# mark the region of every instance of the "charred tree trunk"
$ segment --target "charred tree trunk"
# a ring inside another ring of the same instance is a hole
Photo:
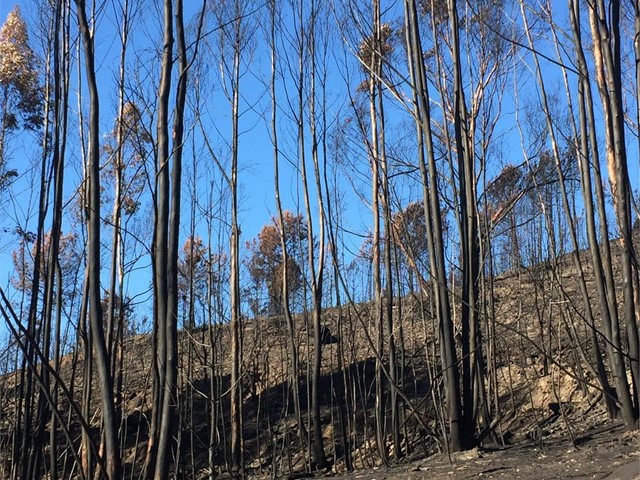
[[[110,362],[104,332],[101,299],[100,274],[100,162],[100,140],[99,101],[94,62],[94,47],[93,36],[87,20],[84,0],[76,0],[77,12],[80,32],[83,44],[90,103],[89,122],[89,139],[87,159],[88,191],[88,237],[87,256],[89,291],[89,318],[94,347],[95,361],[99,379],[104,441],[104,453],[107,477],[112,480],[121,478],[121,461],[118,437],[119,422],[117,418],[113,396],[113,380],[111,376]]]
[[[431,129],[431,118],[427,82],[423,60],[424,53],[421,45],[416,0],[405,0],[405,22],[408,33],[408,60],[410,65],[414,107],[414,116],[418,133],[419,163],[423,186],[423,201],[427,230],[432,282],[435,301],[435,313],[438,321],[441,344],[441,357],[448,416],[449,430],[448,446],[450,451],[461,451],[465,445],[463,435],[464,429],[460,391],[458,363],[453,330],[444,254],[444,244],[436,162]]]
[[[640,379],[640,358],[638,326],[636,316],[634,285],[638,275],[637,258],[632,241],[631,194],[625,137],[624,112],[623,108],[620,45],[620,0],[611,0],[606,7],[603,0],[589,5],[590,23],[594,46],[593,50],[596,69],[596,82],[599,89],[605,117],[605,132],[607,164],[609,173],[609,179],[618,226],[621,235],[620,242],[622,274],[622,289],[624,301],[623,313],[627,331],[628,349],[632,384],[630,389],[628,384],[625,363],[622,353],[621,330],[617,316],[612,318],[610,340],[614,351],[611,359],[617,394],[621,404],[621,411],[625,424],[629,429],[638,428],[637,422],[639,414],[638,403],[638,383]]]

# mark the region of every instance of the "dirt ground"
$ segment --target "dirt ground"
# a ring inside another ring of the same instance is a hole
[[[455,455],[450,462],[446,455],[400,464],[394,466],[360,471],[343,475],[326,475],[319,478],[331,478],[367,480],[415,480],[419,479],[440,480],[491,479],[501,478],[508,479],[543,480],[561,479],[640,480],[640,432],[625,432],[621,425],[583,431],[576,435],[576,447],[572,445],[570,438],[558,438],[495,449],[476,450]]]

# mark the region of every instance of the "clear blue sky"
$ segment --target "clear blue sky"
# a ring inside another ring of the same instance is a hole
[[[268,51],[263,40],[264,32],[258,28],[249,55],[253,71],[243,76],[240,152],[241,215],[242,243],[253,239],[275,213],[273,190],[273,155],[267,124],[263,117],[269,118],[270,102],[264,82],[268,81],[269,63]],[[367,203],[369,196],[366,159],[354,158],[354,169],[338,171],[339,183],[345,194],[345,203],[341,207],[345,227],[356,234],[346,236],[346,250],[355,252],[370,228],[370,215]],[[115,35],[117,16],[108,8],[102,15],[97,30],[96,44],[99,61],[97,65],[101,98],[101,123],[105,134],[112,128],[116,103],[114,81],[117,75],[117,62],[120,45]],[[341,121],[353,115],[346,104],[345,69],[337,65],[348,58],[350,74],[354,76],[351,87],[355,91],[359,73],[351,51],[342,44],[333,48],[327,85],[329,100],[328,122]],[[207,103],[205,126],[221,159],[225,161],[224,138],[229,134],[229,105],[216,79],[217,63],[213,57],[208,67],[211,73],[210,88],[205,92]],[[299,179],[294,168],[287,163],[287,158],[296,164],[295,129],[285,118],[285,111],[281,111],[282,132],[280,138],[283,153],[281,183],[284,209],[303,209]],[[5,211],[15,218],[0,218],[0,229],[13,228],[16,221],[21,224],[29,217],[33,222],[35,196],[30,190],[30,179],[38,177],[24,175],[17,184],[15,190],[21,192],[13,204],[2,198]],[[131,48],[139,51],[141,56],[148,59],[152,75],[140,67],[139,76],[153,78],[157,73],[152,60],[160,33],[152,12],[144,12],[144,22],[135,30]],[[508,91],[502,111],[504,117],[499,127],[504,134],[497,149],[507,162],[520,163],[523,157],[518,133],[514,127],[513,102]],[[389,100],[386,112],[390,120],[388,137],[390,152],[395,148],[400,155],[403,143],[412,136],[411,123],[395,102]],[[14,138],[12,166],[24,174],[37,153],[31,145],[32,139],[24,134]],[[15,247],[15,235],[0,233],[0,283],[5,287],[12,272],[11,252]],[[69,149],[66,198],[71,199],[79,177],[79,150],[76,139]],[[130,277],[130,296],[146,291],[148,286],[148,257],[141,259],[138,272]],[[564,93],[557,67],[542,62],[549,91],[555,90],[564,102]],[[0,0],[0,22],[4,20],[14,4],[19,3],[28,23],[33,19],[32,2]],[[632,179],[638,179],[638,153],[636,139],[628,138]],[[397,189],[403,202],[419,198],[415,182],[408,181]],[[188,234],[189,193],[184,191],[183,238]],[[185,157],[184,187],[189,186],[191,153],[189,145]],[[186,2],[188,19],[201,2]],[[564,20],[565,1],[559,0],[553,3]],[[200,144],[195,154],[210,163],[208,154]],[[76,115],[77,93],[71,92],[72,118]],[[200,219],[196,228],[202,237],[206,236],[204,222]],[[489,177],[502,166],[502,160],[496,160]],[[196,125],[194,132],[197,143],[201,143],[201,133]],[[524,89],[519,93],[535,97],[535,90]],[[73,137],[78,138],[76,121],[72,120]],[[279,92],[282,101],[285,94],[282,81]],[[200,162],[198,169],[205,170]],[[132,54],[129,63],[134,64]],[[109,268],[105,262],[105,274]]]
[[[256,53],[246,56],[253,66],[260,64],[259,74],[245,73],[242,80],[240,157],[239,161],[241,245],[256,237],[261,227],[269,222],[276,213],[273,191],[273,151],[268,124],[270,105],[267,88],[269,64],[267,48],[263,40],[264,32],[259,28],[255,31],[252,48]],[[36,193],[37,188],[32,188],[32,182],[37,180],[38,148],[31,135],[22,133],[12,137],[12,153],[9,166],[17,169],[21,176],[12,187],[19,201],[5,203],[6,211],[0,214],[0,228],[13,229],[17,223],[26,229],[34,229]],[[112,129],[116,108],[116,95],[114,86],[117,73],[120,44],[116,36],[115,15],[107,8],[101,16],[96,31],[97,73],[101,98],[101,120],[103,132],[107,134]],[[283,207],[290,210],[303,209],[301,185],[294,165],[296,161],[295,128],[286,124],[285,129],[288,135],[281,133],[281,190]],[[207,103],[204,121],[214,147],[222,162],[229,161],[224,146],[224,140],[230,132],[230,107],[220,87],[211,79],[211,89],[207,93]],[[134,31],[130,49],[130,65],[133,65],[134,50],[139,49],[141,56],[151,58],[161,32],[154,21],[147,21],[144,26]],[[69,144],[65,183],[66,187],[65,200],[73,200],[81,171],[77,139]],[[17,237],[6,232],[0,238],[0,281],[5,288],[14,274],[11,262],[11,253],[16,247]],[[356,201],[343,204],[343,213],[350,223],[347,228],[360,231],[367,228],[369,215],[367,206]],[[128,283],[129,295],[133,296],[147,291],[149,283],[148,255],[140,260]],[[191,154],[189,142],[185,155],[182,237],[186,238],[189,226],[190,192],[186,191],[191,181]],[[77,138],[77,87],[75,79],[71,96],[71,112],[70,138]],[[343,106],[335,101],[336,93],[330,89],[344,89],[343,82],[334,68],[328,93],[334,110]],[[17,2],[29,26],[34,15],[31,2]],[[0,18],[2,22],[16,3],[0,0]],[[202,237],[206,237],[206,225],[199,214],[196,230]],[[199,145],[195,154],[211,163],[208,153]],[[195,3],[187,2],[187,21],[195,14]],[[347,244],[347,248],[356,251],[361,239],[356,235],[351,245]],[[192,126],[195,138],[201,144],[202,135],[197,126]],[[108,258],[105,254],[103,266],[104,276],[108,275]],[[103,244],[109,240],[110,230],[104,229]],[[30,31],[32,46],[37,49],[34,34]],[[199,161],[200,179],[206,167]],[[216,62],[213,58],[210,67],[215,74]],[[137,73],[144,77],[144,71],[130,72],[131,78]],[[65,220],[64,231],[71,229],[69,222]],[[280,112],[280,121],[285,121],[285,112]],[[200,183],[198,188],[205,189],[206,185]],[[315,215],[316,208],[314,200],[312,206]],[[145,243],[149,246],[151,242],[148,237]]]

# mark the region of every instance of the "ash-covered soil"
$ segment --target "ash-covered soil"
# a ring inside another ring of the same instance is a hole
[[[471,451],[451,455],[451,459],[444,454],[422,460],[409,461],[391,466],[357,471],[352,474],[326,475],[319,478],[331,478],[369,480],[410,480],[427,479],[432,480],[503,479],[546,480],[559,479],[640,480],[640,431],[626,432],[621,425],[617,425],[594,428],[574,434],[575,446],[569,436],[546,439],[500,448],[475,449]]]

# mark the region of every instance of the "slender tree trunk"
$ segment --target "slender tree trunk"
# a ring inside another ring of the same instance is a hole
[[[51,173],[55,176],[54,201],[58,200],[58,195],[62,188],[59,150],[61,119],[60,107],[62,102],[60,84],[60,78],[64,73],[58,61],[60,53],[58,27],[61,17],[61,5],[56,5],[52,10],[52,24],[49,34],[53,36],[53,44],[47,54],[47,61],[51,62],[53,56],[53,65],[47,71],[45,90],[45,130],[42,154],[42,177],[40,185],[40,204],[33,277],[31,295],[29,323],[30,333],[36,342],[40,342],[48,358],[50,350],[53,295],[55,283],[55,267],[58,249],[51,246],[59,241],[59,227],[61,212],[61,204],[59,200],[53,205],[54,211],[53,226],[47,242],[44,236],[44,223],[47,213],[48,192],[51,181]],[[28,397],[20,400],[18,407],[18,419],[21,413],[20,407],[24,405],[25,423],[23,423],[21,457],[22,478],[33,478],[41,475],[43,455],[46,439],[46,422],[51,416],[51,406],[47,404],[45,392],[41,392],[36,401],[28,392],[33,389],[33,371],[26,371],[26,390]],[[35,326],[31,327],[31,322],[36,322],[36,318],[31,316],[40,301],[40,277],[44,282],[44,294],[42,305],[41,325],[43,330],[41,336]],[[33,361],[37,345],[28,345],[22,368],[23,378],[29,361]],[[43,364],[40,373],[44,389],[50,390],[49,372]],[[47,160],[50,148],[50,137],[54,137],[55,148],[50,165]],[[34,404],[37,405],[35,426],[31,426]],[[49,120],[50,108],[57,120],[51,126]],[[56,429],[53,421],[51,429]],[[2,148],[0,144],[0,156]]]
[[[231,319],[231,352],[232,358],[231,385],[231,468],[233,472],[244,475],[244,458],[242,444],[242,430],[243,426],[242,409],[242,386],[241,382],[242,370],[242,343],[241,339],[242,321],[240,306],[240,263],[239,252],[240,232],[238,220],[238,168],[239,146],[239,107],[241,36],[241,18],[236,3],[236,18],[233,23],[234,33],[233,39],[232,104],[231,175],[231,234],[230,257],[231,266],[230,285]]]
[[[173,21],[173,0],[163,0],[163,45],[160,81],[158,89],[158,104],[155,157],[156,163],[156,180],[154,201],[154,236],[152,252],[154,307],[154,318],[152,336],[153,406],[144,471],[144,478],[151,479],[158,465],[165,397],[170,387],[166,385],[167,376],[168,337],[170,327],[167,322],[169,317],[169,247],[168,243],[169,231],[170,187],[169,169],[170,153],[169,126],[169,97],[171,89],[171,73],[173,65],[173,48],[174,44]]]
[[[325,215],[321,181],[320,180],[320,166],[318,148],[319,144],[318,140],[316,104],[317,51],[316,34],[316,25],[318,21],[317,4],[312,0],[309,23],[309,54],[311,63],[310,74],[309,111],[310,120],[311,148],[317,201],[319,236],[317,263],[316,268],[315,243],[314,231],[311,213],[311,202],[309,192],[309,184],[307,176],[306,165],[302,164],[301,172],[304,187],[305,207],[308,220],[307,236],[308,250],[308,261],[311,280],[311,291],[313,302],[313,324],[314,352],[311,385],[311,404],[313,427],[313,433],[311,449],[313,465],[318,469],[326,468],[327,462],[324,450],[324,442],[322,432],[319,385],[320,381],[322,357],[322,341],[321,332],[323,287],[325,256]]]
[[[116,150],[113,162],[115,181],[114,203],[113,207],[110,270],[107,311],[107,339],[107,347],[112,360],[112,374],[115,379],[118,361],[122,354],[118,349],[118,337],[117,332],[121,331],[124,320],[124,315],[122,307],[124,300],[121,294],[123,290],[123,279],[121,274],[122,240],[122,205],[124,161],[125,135],[131,135],[131,132],[126,132],[125,110],[125,92],[126,58],[130,26],[129,13],[129,0],[125,0],[122,6],[122,26],[120,31],[121,45],[118,85],[118,114],[116,126]],[[119,388],[120,382],[116,382],[116,398],[120,398],[121,392]],[[119,325],[115,326],[116,314]]]
[[[447,406],[450,438],[448,444],[450,451],[458,451],[464,448],[462,406],[460,396],[458,361],[455,346],[445,264],[437,169],[432,137],[429,98],[423,58],[424,53],[421,45],[416,0],[405,0],[405,22],[408,34],[408,51],[414,100],[414,116],[418,130],[419,162],[423,186],[423,198],[428,239],[431,278],[434,285],[435,310],[438,321],[441,344],[442,369],[444,373],[446,402]]]
[[[475,376],[483,373],[477,370],[478,357],[482,355],[482,348],[478,345],[479,335],[478,307],[479,257],[479,247],[477,229],[477,208],[475,190],[475,172],[472,133],[468,116],[462,77],[462,69],[460,55],[459,26],[457,0],[448,0],[448,11],[452,43],[454,86],[454,104],[453,108],[455,139],[455,146],[458,162],[460,225],[460,232],[462,268],[461,320],[462,358],[463,416],[462,439],[464,448],[472,446],[475,426],[474,396]]]
[[[99,101],[94,62],[94,48],[93,37],[86,16],[85,0],[76,0],[78,20],[84,51],[90,102],[89,123],[89,142],[87,158],[88,190],[88,250],[89,312],[90,326],[94,343],[94,352],[99,379],[102,412],[104,443],[105,447],[104,454],[108,478],[114,480],[121,477],[121,461],[117,431],[119,424],[116,413],[113,396],[113,381],[111,375],[110,363],[104,334],[101,299],[100,274],[100,185],[99,171],[100,165],[100,140]]]
[[[282,251],[282,281],[281,285],[282,309],[287,327],[287,342],[291,366],[289,378],[289,387],[291,391],[296,421],[303,451],[306,443],[307,433],[303,423],[300,401],[299,380],[299,362],[298,347],[295,337],[295,325],[290,305],[289,276],[289,252],[287,246],[287,238],[285,228],[285,223],[280,191],[280,151],[277,118],[277,91],[276,87],[277,57],[276,30],[277,4],[276,0],[271,0],[270,7],[270,35],[269,39],[271,52],[271,80],[270,84],[271,104],[271,132],[274,151],[274,189],[276,208],[278,215],[278,227],[280,234],[280,247]],[[302,108],[302,84],[299,84],[299,108]],[[299,80],[303,75],[303,70],[299,70]],[[305,140],[299,138],[299,143]],[[302,61],[299,68],[302,69]]]
[[[589,73],[581,42],[580,15],[578,3],[573,0],[569,0],[569,9],[578,69],[580,74],[578,81],[578,105],[580,132],[580,141],[578,153],[578,166],[580,173],[582,195],[585,208],[585,217],[588,241],[598,302],[605,331],[610,328],[611,320],[606,289],[606,281],[602,265],[602,259],[600,245],[598,241],[595,217],[590,160],[589,137],[595,135],[595,131],[588,131],[586,105],[592,97]],[[617,410],[615,395],[608,380],[602,356],[595,324],[590,324],[590,328],[595,360],[599,382],[603,390],[603,396],[610,417],[614,418]],[[597,155],[594,163],[600,163]]]
[[[188,67],[183,19],[183,7],[182,0],[176,0],[173,14],[175,18],[175,31],[177,39],[178,78],[172,137],[173,142],[171,155],[172,167],[170,182],[170,206],[168,222],[167,269],[164,273],[167,277],[167,309],[164,324],[166,343],[166,358],[164,376],[164,393],[158,440],[158,451],[154,477],[160,478],[168,473],[177,423],[177,377],[178,355],[177,348],[178,342],[177,333],[178,311],[178,279],[177,274],[180,220],[183,140],[184,136],[184,113],[186,98],[187,74]],[[169,157],[161,160],[168,170]],[[171,24],[173,19],[168,15],[164,20]],[[167,132],[163,127],[163,133]]]
[[[625,129],[622,96],[620,46],[620,0],[611,0],[607,9],[602,0],[589,6],[591,30],[594,43],[594,58],[596,66],[596,78],[604,110],[607,165],[615,212],[621,237],[620,242],[621,251],[622,287],[624,302],[623,312],[626,325],[632,383],[631,392],[628,385],[625,365],[621,353],[620,327],[616,317],[612,318],[611,341],[616,350],[612,365],[618,398],[622,404],[621,413],[628,429],[637,428],[638,412],[638,381],[640,381],[640,356],[635,306],[634,279],[637,275],[637,269],[634,265],[635,254],[632,239],[631,205],[629,177],[625,139]]]
[[[381,238],[382,234],[380,209],[381,187],[381,175],[380,168],[383,162],[381,155],[381,139],[383,128],[380,124],[382,119],[378,106],[379,102],[378,97],[382,95],[380,81],[382,62],[382,38],[380,12],[380,4],[378,0],[373,0],[373,33],[369,42],[370,58],[363,58],[367,63],[368,74],[369,114],[371,137],[369,145],[369,152],[371,168],[371,180],[372,184],[371,205],[373,220],[372,256],[374,311],[373,317],[376,331],[375,404],[376,440],[379,458],[387,464],[385,397],[385,379],[383,374],[384,338],[384,314],[381,263]]]
[[[40,288],[43,275],[42,268],[45,239],[44,230],[44,225],[48,210],[48,197],[47,193],[50,181],[49,164],[47,160],[50,143],[49,132],[51,132],[49,122],[50,107],[49,102],[45,102],[44,119],[44,129],[40,175],[38,215],[36,231],[35,250],[28,311],[27,330],[28,335],[34,342],[28,342],[22,359],[17,414],[17,423],[20,429],[14,440],[14,458],[18,457],[18,466],[19,478],[26,479],[33,475],[34,465],[39,462],[40,451],[33,452],[35,438],[33,430],[33,408],[36,403],[34,372],[28,365],[35,365],[35,351],[40,342],[40,331],[37,320],[40,297]],[[50,91],[51,85],[47,81],[47,90],[45,94],[45,99],[51,100],[55,93]],[[27,240],[23,237],[24,244],[23,248],[27,248]]]
[[[62,73],[55,76],[54,85],[54,113],[56,120],[53,134],[53,151],[52,166],[54,170],[54,190],[53,213],[47,271],[49,272],[45,293],[45,316],[47,323],[52,324],[53,305],[56,305],[56,322],[53,354],[54,360],[54,370],[58,372],[61,335],[60,330],[61,326],[62,292],[63,288],[59,262],[59,249],[62,226],[64,172],[66,149],[68,98],[70,73],[69,68],[69,37],[67,8],[60,2],[56,2],[53,52],[54,60],[53,71]],[[51,480],[57,480],[56,415],[50,410],[57,408],[58,387],[54,379],[51,396],[56,403],[50,406],[42,405],[42,421],[40,427],[43,436],[45,432],[46,415],[50,421],[50,456],[50,474]],[[45,357],[50,358],[48,348],[44,350]],[[43,378],[48,378],[48,374],[43,371]]]

